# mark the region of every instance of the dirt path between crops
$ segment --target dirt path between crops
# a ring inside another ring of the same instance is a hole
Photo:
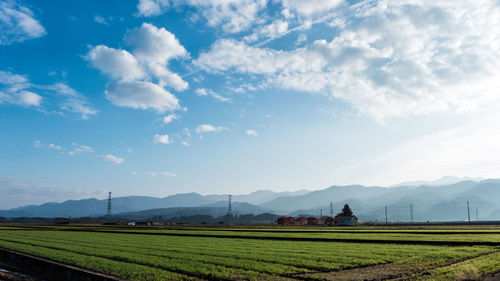
[[[437,266],[433,266],[425,268],[416,268],[415,265],[399,264],[390,263],[342,270],[337,271],[312,273],[291,275],[288,277],[306,281],[318,280],[339,281],[349,281],[368,280],[372,281],[387,280],[404,280],[411,275],[413,276],[422,274],[428,271],[453,265],[459,263],[478,258],[482,256],[493,254],[497,252],[490,252],[463,259],[449,262],[445,264]],[[500,281],[500,272],[492,277],[488,277],[485,281]]]

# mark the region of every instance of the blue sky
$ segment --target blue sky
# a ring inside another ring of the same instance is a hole
[[[433,179],[443,176],[499,177],[500,165],[500,91],[500,7],[497,1],[441,1],[249,0],[36,1],[1,0],[0,5],[0,179],[4,208],[33,203],[90,197],[104,197],[108,189],[116,195],[141,195],[162,196],[184,192],[241,194],[260,189],[284,190],[319,189],[335,184],[389,185],[417,179]]]

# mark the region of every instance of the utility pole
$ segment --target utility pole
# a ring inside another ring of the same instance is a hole
[[[273,225],[273,212],[271,209],[270,214],[270,224]]]
[[[330,216],[333,217],[333,203],[334,202],[330,201]]]
[[[469,202],[467,199],[467,207],[468,219],[469,224],[470,222],[470,213]]]
[[[385,206],[385,224],[388,224],[388,219],[387,206]]]
[[[320,209],[320,223],[322,224],[323,223],[322,220],[323,215],[322,214],[322,209]]]
[[[111,192],[109,192],[108,195],[107,211],[107,217],[110,218],[111,218],[112,213],[111,212]]]
[[[414,220],[413,205],[414,204],[410,204],[410,220],[413,224]]]
[[[475,209],[476,221],[479,221],[479,217],[478,208],[476,207]]]

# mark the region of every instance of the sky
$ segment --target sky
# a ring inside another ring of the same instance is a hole
[[[305,189],[314,190],[334,185],[362,184],[387,186],[411,180],[430,180],[445,176],[500,178],[500,2],[495,0],[434,1],[422,0],[378,1],[318,0],[216,0],[42,1],[0,0],[0,175],[1,209],[46,202],[93,197],[105,199],[107,190],[117,196],[136,195],[159,196],[190,192],[205,194],[241,194],[263,189],[278,191]]]

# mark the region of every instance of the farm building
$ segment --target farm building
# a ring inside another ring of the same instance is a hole
[[[291,216],[287,217],[286,216],[282,216],[277,219],[277,224],[282,225],[292,225],[296,223],[296,222],[295,218]]]
[[[320,220],[318,218],[314,217],[308,217],[307,220],[307,224],[310,225],[314,225],[319,224]]]
[[[304,216],[300,216],[298,217],[297,217],[295,221],[297,225],[298,224],[306,224],[307,222],[307,218]]]

